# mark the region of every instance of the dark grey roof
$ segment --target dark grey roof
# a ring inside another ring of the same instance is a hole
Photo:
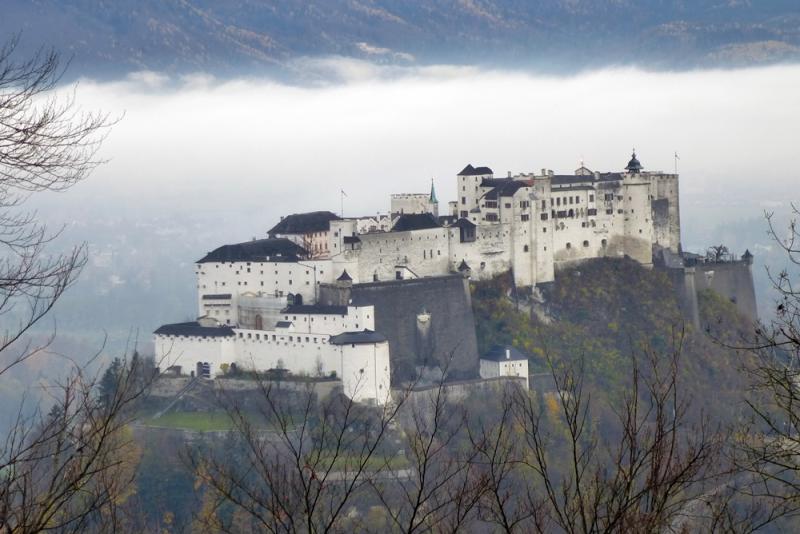
[[[500,182],[495,187],[484,195],[485,198],[491,200],[496,199],[499,197],[509,197],[514,195],[520,188],[528,186],[528,183],[521,181],[517,181],[506,179],[504,180],[484,180],[484,182]]]
[[[457,174],[460,176],[473,176],[482,175],[493,174],[493,171],[488,167],[474,167],[469,163],[462,171]]]
[[[381,334],[367,329],[362,331],[350,332],[345,332],[329,338],[329,343],[334,345],[357,344],[367,344],[378,343],[387,341],[387,338]]]
[[[346,244],[351,244],[358,243],[362,242],[358,236],[344,236],[342,241]]]
[[[215,262],[266,261],[280,262],[295,261],[305,256],[306,252],[302,247],[285,238],[269,238],[222,246],[214,250],[201,259],[197,263]]]
[[[404,214],[399,217],[392,228],[394,232],[437,228],[441,227],[437,219],[430,213],[422,213],[420,214]]]
[[[634,150],[630,159],[625,169],[626,170],[632,173],[638,173],[642,170],[642,166],[640,162],[637,158]]]
[[[557,190],[560,191],[571,191],[592,190],[596,190],[595,186],[591,185],[568,185],[566,186],[558,187]]]
[[[202,300],[229,300],[233,297],[232,296],[231,294],[207,294],[202,296]]]
[[[284,309],[282,313],[289,314],[304,314],[327,315],[347,315],[347,306],[321,305],[315,304],[313,305],[291,305]]]
[[[276,327],[279,328],[288,328],[288,327],[292,326],[293,323],[290,321],[279,321],[276,323]]]
[[[474,228],[477,226],[466,218],[460,218],[455,222],[450,226],[452,227],[465,228]]]
[[[464,259],[462,259],[462,261],[458,267],[459,268],[457,268],[459,272],[463,272],[466,271],[471,270],[470,268]]]
[[[273,236],[277,234],[304,234],[330,230],[330,220],[338,220],[341,218],[330,211],[307,212],[309,213],[292,214],[284,217],[281,221],[268,231],[268,235]]]
[[[617,181],[622,179],[621,173],[600,173],[596,179],[594,175],[553,175],[551,178],[551,184],[555,186],[565,186],[581,184],[589,184],[606,181]]]
[[[228,337],[236,335],[230,326],[206,327],[202,326],[196,321],[192,322],[180,323],[164,325],[158,328],[154,333],[159,335],[178,336],[220,337]]]
[[[511,178],[486,178],[481,181],[481,187],[498,187],[512,182],[514,180]]]
[[[569,185],[583,183],[591,183],[595,181],[594,175],[555,175],[551,177],[551,185]]]
[[[503,361],[526,360],[529,358],[526,356],[513,346],[506,346],[494,345],[487,354],[482,357],[482,359],[494,361]],[[509,357],[507,357],[506,351],[509,350]]]
[[[342,273],[337,279],[337,281],[352,281],[352,277],[347,273],[346,268]]]

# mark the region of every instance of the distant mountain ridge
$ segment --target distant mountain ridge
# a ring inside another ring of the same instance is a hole
[[[0,30],[6,37],[22,31],[24,48],[32,49],[43,43],[73,56],[72,74],[106,77],[137,70],[151,70],[175,73],[202,71],[224,76],[245,72],[273,71],[291,75],[293,61],[299,57],[336,55],[404,65],[443,63],[528,67],[551,71],[634,64],[647,68],[663,69],[762,64],[800,59],[800,4],[795,0],[490,0],[228,0],[5,0]]]

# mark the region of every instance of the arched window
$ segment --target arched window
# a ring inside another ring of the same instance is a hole
[[[524,252],[528,252],[529,251],[529,247],[530,246],[526,245],[524,247]]]
[[[589,245],[589,241],[588,240],[584,240],[583,242],[583,246],[586,247],[590,246]]]
[[[571,244],[572,243],[568,242],[566,244],[566,249],[571,249]]]

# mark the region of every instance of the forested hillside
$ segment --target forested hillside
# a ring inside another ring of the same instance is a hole
[[[702,328],[698,331],[685,322],[680,312],[675,292],[667,276],[658,270],[648,269],[629,259],[597,259],[558,273],[552,286],[543,293],[550,322],[546,323],[518,309],[511,297],[509,279],[501,278],[474,286],[473,295],[479,344],[482,351],[497,343],[514,345],[531,355],[531,372],[549,372],[548,358],[556,367],[582,366],[588,383],[597,398],[611,403],[621,398],[629,383],[633,358],[643,362],[649,352],[665,357],[674,351],[680,352],[679,367],[683,390],[690,400],[722,420],[729,420],[745,409],[743,403],[746,378],[740,371],[750,363],[747,354],[724,347],[720,342],[736,344],[752,335],[753,326],[737,313],[734,305],[711,292],[703,292],[699,297]]]
[[[306,1],[241,0],[226,3],[206,0],[101,2],[86,0],[11,0],[4,2],[0,30],[6,34],[22,31],[30,48],[46,43],[75,56],[71,75],[111,75],[144,69],[173,72],[205,71],[223,75],[259,69],[274,69],[290,76],[299,57],[338,55],[403,65],[441,63],[482,64],[535,67],[555,71],[634,63],[647,68],[748,65],[800,58],[800,15],[796,1],[778,0],[755,2],[729,2],[721,0],[677,1],[540,0],[533,2],[484,0],[412,1],[360,0]]]

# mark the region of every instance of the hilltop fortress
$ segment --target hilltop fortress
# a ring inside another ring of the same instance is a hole
[[[414,377],[422,367],[440,364],[449,357],[448,371],[457,378],[472,378],[478,374],[479,363],[467,280],[487,279],[510,270],[518,290],[552,282],[557,269],[591,258],[628,256],[648,267],[656,262],[684,273],[680,240],[679,175],[645,171],[634,151],[623,172],[595,172],[583,166],[566,176],[549,171],[496,178],[491,168],[468,165],[455,176],[457,198],[442,214],[433,184],[428,194],[392,194],[389,214],[365,217],[341,217],[327,211],[287,215],[268,231],[268,238],[221,246],[196,262],[199,321],[160,327],[155,333],[156,355],[171,360],[184,371],[212,378],[230,363],[263,370],[276,369],[341,379],[345,394],[359,400],[385,403],[391,383]]]

